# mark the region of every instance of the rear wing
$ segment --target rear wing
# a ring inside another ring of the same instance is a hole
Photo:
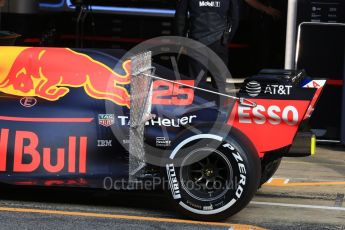
[[[239,97],[245,97],[257,105],[253,107],[244,106],[237,103],[232,111],[228,121],[228,124],[242,132],[254,145],[261,158],[268,152],[291,146],[302,122],[306,121],[312,114],[325,84],[326,80],[310,80],[306,75],[304,71],[276,70],[265,70],[256,75],[245,80],[245,81],[239,92]]]

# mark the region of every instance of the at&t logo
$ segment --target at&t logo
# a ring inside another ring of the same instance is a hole
[[[254,81],[251,81],[247,83],[246,88],[246,92],[247,92],[249,96],[254,97],[258,96],[260,94],[261,90],[261,86],[258,82]]]

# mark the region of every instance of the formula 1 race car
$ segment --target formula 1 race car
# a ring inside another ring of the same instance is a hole
[[[150,52],[139,54],[129,60],[121,61],[117,51],[84,49],[16,47],[0,47],[0,183],[20,186],[51,186],[126,190],[130,185],[159,181],[160,187],[164,189],[175,207],[190,218],[206,220],[217,220],[226,218],[238,212],[248,204],[259,187],[273,175],[282,157],[291,156],[308,156],[314,152],[315,138],[308,130],[307,121],[311,115],[325,83],[325,80],[308,80],[303,71],[265,70],[246,80],[237,94],[219,101],[222,95],[207,89],[208,85],[196,87],[195,80],[186,78],[176,80],[168,69],[157,66],[154,75]],[[151,189],[146,187],[147,183],[139,189]]]

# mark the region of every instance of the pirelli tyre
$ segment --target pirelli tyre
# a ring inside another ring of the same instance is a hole
[[[164,172],[168,182],[166,187],[166,191],[173,204],[180,212],[193,219],[209,221],[215,221],[222,220],[231,216],[243,209],[251,200],[258,188],[261,176],[261,167],[259,159],[251,144],[242,136],[233,134],[225,142],[221,136],[209,134],[199,134],[187,138],[180,142],[168,155],[165,164]]]

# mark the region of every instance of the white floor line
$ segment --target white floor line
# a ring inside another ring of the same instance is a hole
[[[275,206],[287,207],[298,208],[302,208],[317,209],[332,210],[341,211],[345,211],[345,207],[336,207],[328,206],[310,205],[293,204],[285,203],[281,203],[265,202],[261,202],[253,201],[249,203],[251,204],[258,205]]]
[[[226,83],[235,84],[240,84],[244,82],[245,78],[228,78],[227,80],[226,78]],[[207,82],[211,82],[211,77],[208,77],[207,80]]]

